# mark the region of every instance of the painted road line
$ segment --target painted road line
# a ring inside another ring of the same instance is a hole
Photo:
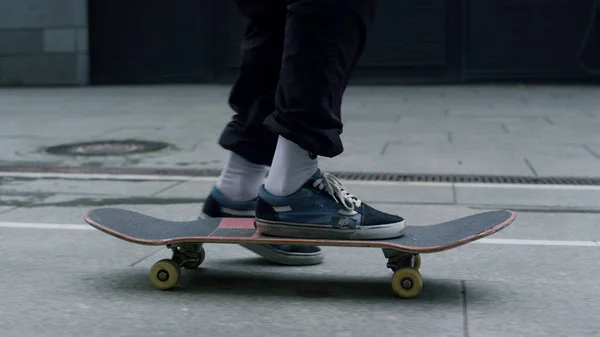
[[[193,179],[197,180],[216,181],[218,177],[200,177],[169,175],[155,175],[133,174],[116,174],[94,173],[66,173],[44,172],[1,172],[0,176],[4,177],[23,178],[46,179],[85,180],[119,180],[154,181],[187,181]]]
[[[482,238],[474,243],[488,244],[509,245],[517,245],[540,246],[559,246],[582,247],[600,247],[600,241],[577,241],[555,240],[541,240],[519,239],[506,239],[486,238]]]
[[[516,239],[484,238],[474,242],[479,244],[506,245],[544,246],[555,246],[578,247],[600,247],[600,241],[583,241],[553,240]],[[68,230],[95,230],[94,228],[88,225],[78,224],[39,223],[17,222],[0,222],[0,228],[34,229]]]
[[[88,225],[72,224],[45,223],[38,223],[16,222],[0,222],[0,228],[14,228],[37,229],[48,229],[71,230],[93,230],[94,228]]]

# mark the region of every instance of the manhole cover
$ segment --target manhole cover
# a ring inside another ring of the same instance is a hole
[[[50,147],[46,149],[46,152],[53,154],[80,156],[98,156],[121,155],[150,152],[164,149],[170,145],[166,143],[148,141],[126,140],[111,140],[107,141],[100,141],[59,145]]]

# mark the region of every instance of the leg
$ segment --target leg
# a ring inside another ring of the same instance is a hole
[[[372,23],[377,0],[334,0],[324,1],[302,0],[287,0],[288,8],[282,66],[277,87],[275,112],[265,120],[265,125],[276,134],[280,135],[278,149],[281,154],[275,156],[275,168],[283,164],[284,170],[272,169],[272,179],[267,179],[267,189],[277,195],[286,195],[295,191],[317,171],[317,160],[310,161],[302,152],[307,150],[313,157],[320,156],[334,157],[344,151],[340,136],[342,129],[341,110],[342,96],[365,46],[368,29]]]
[[[402,236],[406,227],[403,218],[376,210],[348,192],[336,178],[318,169],[316,155],[334,157],[344,150],[339,136],[342,132],[341,107],[342,96],[365,45],[367,29],[371,23],[375,6],[375,0],[335,0],[325,1],[303,0],[287,0],[288,10],[282,68],[276,95],[276,110],[265,120],[265,125],[279,136],[271,170],[265,185],[259,191],[256,215],[257,228],[267,235],[346,239],[379,239]]]
[[[288,12],[285,36],[286,41],[283,53],[283,62],[276,94],[276,110],[266,119],[266,125],[274,132],[295,143],[315,155],[333,157],[343,152],[343,147],[339,136],[342,132],[341,110],[342,96],[365,46],[367,31],[373,20],[376,0],[336,0],[324,1],[302,0],[288,0]]]
[[[224,129],[218,143],[230,152],[228,161],[224,167],[218,182],[204,204],[202,217],[254,217],[259,186],[263,183],[268,167],[271,163],[277,142],[277,136],[267,129],[263,124],[264,119],[275,110],[275,93],[279,74],[285,29],[285,4],[278,0],[235,0],[239,8],[250,21],[248,25],[241,44],[242,60],[239,75],[232,89],[228,103],[236,113]],[[318,247],[308,246],[268,245],[243,245],[247,248],[273,262],[290,265],[303,265],[321,263],[322,253]]]
[[[224,148],[240,155],[252,163],[267,166],[271,164],[277,140],[277,136],[264,127],[263,122],[275,109],[275,94],[281,66],[285,28],[286,5],[279,0],[234,0],[240,10],[249,20],[248,26],[241,42],[241,61],[239,73],[230,93],[229,104],[236,113],[223,131],[218,143]]]

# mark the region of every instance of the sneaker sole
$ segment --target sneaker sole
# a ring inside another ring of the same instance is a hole
[[[257,230],[266,235],[282,237],[289,237],[311,239],[328,239],[333,240],[337,239],[346,240],[372,240],[389,239],[403,236],[406,230],[406,225],[405,221],[395,223],[349,229],[344,229],[325,227],[320,225],[308,224],[291,223],[268,221],[256,218],[255,222]]]
[[[272,262],[284,265],[294,266],[311,265],[320,264],[323,259],[323,255],[322,251],[311,253],[295,253],[278,250],[271,246],[258,244],[241,244],[239,245],[251,251]]]
[[[278,250],[271,246],[259,244],[239,244],[243,247],[266,259],[271,262],[284,265],[295,266],[313,265],[320,264],[323,260],[323,252],[321,251],[313,253],[297,253]],[[199,217],[203,219],[212,218],[204,213],[201,213]]]

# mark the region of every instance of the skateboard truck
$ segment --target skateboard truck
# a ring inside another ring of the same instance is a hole
[[[382,251],[384,255],[388,260],[386,267],[390,269],[395,272],[397,270],[403,268],[413,268],[419,270],[421,263],[421,259],[419,254],[407,253],[392,249],[383,248]]]
[[[417,296],[422,289],[423,285],[422,275],[418,272],[421,265],[421,259],[419,254],[415,253],[402,252],[397,250],[382,248],[383,255],[388,259],[386,266],[394,272],[391,284],[394,292],[403,298],[412,298]]]
[[[178,245],[170,244],[166,247],[172,250],[173,254],[171,259],[163,259],[157,262],[151,267],[150,274],[150,280],[155,287],[162,290],[173,288],[178,282],[181,276],[181,268],[190,269],[196,269],[202,264],[205,258],[206,254],[202,244],[180,244]]]
[[[205,258],[205,251],[202,244],[182,244],[178,245],[167,245],[167,248],[172,250],[173,254],[171,259],[176,262],[180,267],[187,269],[196,269],[201,265]]]

